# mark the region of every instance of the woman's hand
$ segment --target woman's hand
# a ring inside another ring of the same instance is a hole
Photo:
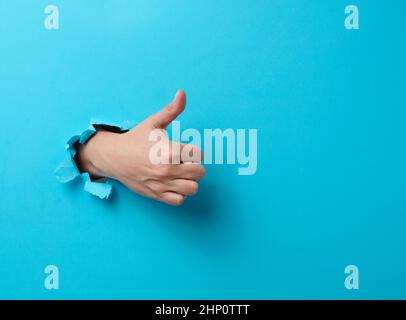
[[[171,205],[181,205],[186,196],[193,195],[198,191],[198,180],[202,179],[205,174],[205,168],[199,163],[193,163],[181,153],[185,145],[169,141],[166,132],[166,127],[184,110],[186,103],[186,97],[184,92],[179,90],[171,103],[156,114],[147,119],[130,131],[122,134],[100,130],[85,144],[78,148],[77,161],[80,169],[89,173],[93,177],[98,178],[106,177],[116,179],[132,190],[147,197],[164,202]],[[166,143],[168,147],[161,150],[165,153],[161,157],[167,159],[167,162],[156,164],[156,159],[152,159],[151,148],[158,143],[152,140],[152,136],[161,136],[161,143]],[[200,160],[202,155],[201,150],[194,146],[186,145],[188,150],[187,154],[191,151],[195,160],[197,153]]]

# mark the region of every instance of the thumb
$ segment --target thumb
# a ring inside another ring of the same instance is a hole
[[[186,96],[183,90],[178,90],[173,100],[165,107],[162,110],[148,118],[146,121],[156,128],[162,128],[164,129],[184,111],[186,104]]]

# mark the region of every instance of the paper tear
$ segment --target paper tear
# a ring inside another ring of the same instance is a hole
[[[64,161],[56,168],[55,173],[57,179],[62,183],[66,183],[72,181],[80,175],[80,174],[77,168],[72,159],[67,159]]]
[[[91,181],[90,177],[88,173],[83,173],[82,176],[85,181],[85,183],[84,190],[95,196],[99,197],[101,199],[108,199],[112,192],[112,185],[108,180],[105,182],[99,182]]]
[[[112,185],[107,178],[104,182],[97,182],[91,180],[89,173],[85,172],[81,174],[78,169],[74,160],[76,153],[75,145],[78,143],[83,144],[87,142],[96,132],[97,130],[96,126],[104,126],[117,128],[122,133],[126,132],[135,126],[137,123],[130,121],[126,121],[119,125],[98,119],[91,119],[89,127],[80,134],[72,136],[67,142],[66,149],[69,155],[69,159],[64,160],[55,170],[55,177],[62,183],[67,183],[72,181],[79,177],[80,177],[85,181],[84,190],[89,193],[102,199],[108,199],[112,192]]]

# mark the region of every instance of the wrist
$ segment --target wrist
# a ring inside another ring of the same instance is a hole
[[[81,172],[88,172],[93,179],[97,179],[111,177],[111,171],[110,164],[114,162],[109,160],[114,150],[115,140],[119,134],[102,130],[98,130],[86,143],[78,147],[76,160],[78,167]]]

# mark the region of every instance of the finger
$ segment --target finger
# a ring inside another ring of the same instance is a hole
[[[168,191],[161,194],[160,199],[162,201],[170,205],[177,206],[181,205],[184,201],[185,200],[185,196],[177,193]]]
[[[181,160],[182,162],[186,162],[201,163],[204,157],[203,152],[200,148],[194,145],[190,144],[181,143],[181,153],[180,151],[181,156]]]
[[[173,174],[172,176],[178,179],[197,180],[199,180],[203,178],[205,174],[205,169],[201,164],[189,163],[185,163],[181,164],[172,166],[171,170],[172,170]]]
[[[164,129],[184,111],[186,104],[186,96],[183,90],[178,90],[172,102],[171,102],[159,112],[153,115],[146,120],[152,127],[158,128],[162,128]]]
[[[169,155],[170,163],[173,164],[180,164],[181,162],[181,151],[182,145],[179,143],[172,141],[171,141],[169,145]]]
[[[187,196],[188,195],[193,195],[197,193],[198,191],[198,184],[197,182],[193,180],[181,179],[174,179],[176,180],[169,181],[168,184],[169,191],[173,191],[180,194]]]
[[[169,160],[171,164],[192,163],[201,163],[203,159],[203,153],[201,149],[194,145],[190,144],[180,143],[172,141],[169,144]]]

